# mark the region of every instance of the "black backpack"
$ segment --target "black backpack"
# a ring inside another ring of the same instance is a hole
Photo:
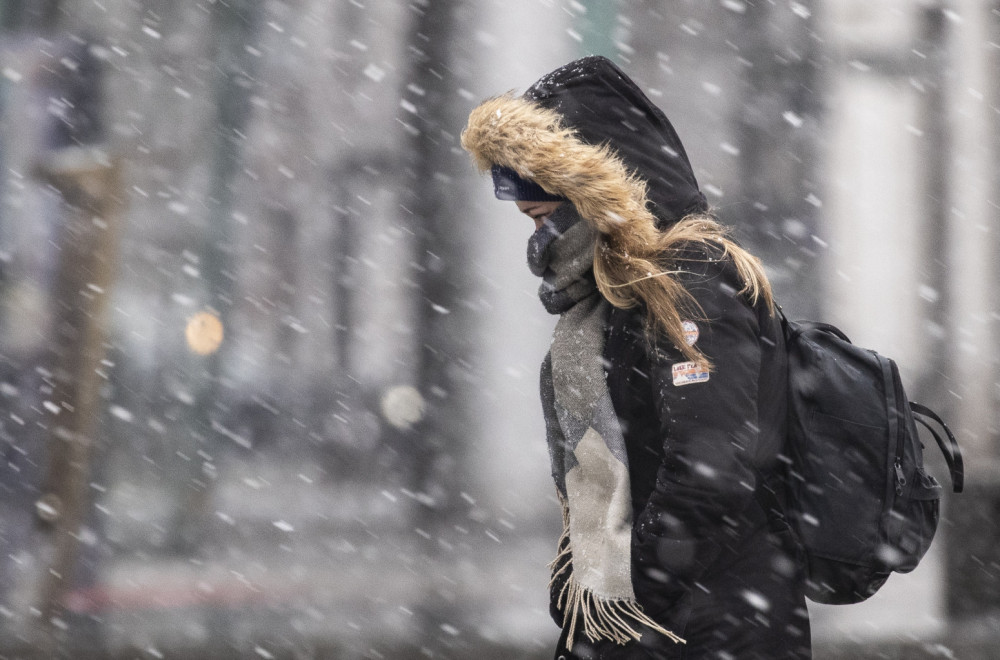
[[[873,351],[855,346],[839,329],[827,324],[806,321],[790,322],[781,314],[788,359],[788,437],[781,470],[764,481],[757,498],[781,524],[789,526],[804,550],[807,572],[806,595],[814,602],[836,604],[860,602],[875,593],[894,571],[904,573],[914,569],[930,545],[938,523],[941,485],[924,470],[922,446],[916,427],[917,421],[930,431],[944,455],[956,494],[963,489],[964,470],[958,443],[944,422],[928,408],[908,401],[895,362]],[[947,444],[929,422],[934,421],[948,437]]]

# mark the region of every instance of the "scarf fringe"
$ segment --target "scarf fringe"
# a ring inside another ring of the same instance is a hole
[[[566,574],[565,581],[557,597],[557,607],[564,612],[564,627],[569,622],[566,648],[570,652],[578,625],[586,637],[592,642],[607,639],[621,645],[641,639],[641,634],[633,624],[646,626],[678,643],[686,643],[684,639],[659,625],[642,611],[642,607],[637,601],[627,598],[607,598],[596,594],[576,581],[572,571],[571,545],[569,539],[568,512],[563,508],[564,529],[559,541],[560,551],[549,565],[552,575],[549,584],[550,588],[561,575]]]

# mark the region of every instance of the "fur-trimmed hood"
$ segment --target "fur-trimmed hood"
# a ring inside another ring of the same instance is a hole
[[[506,166],[540,185],[549,192],[566,198],[605,235],[634,222],[653,223],[663,228],[690,213],[707,211],[706,201],[698,186],[683,146],[668,119],[615,64],[602,56],[591,56],[567,64],[541,78],[519,98],[510,94],[487,100],[472,111],[462,137],[462,146],[471,153],[477,166],[485,171],[495,164]]]

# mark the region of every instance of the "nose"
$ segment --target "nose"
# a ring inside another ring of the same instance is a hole
[[[539,202],[519,200],[515,202],[520,212],[530,216],[534,217],[536,210],[541,206]]]
[[[519,210],[533,219],[535,224],[536,230],[541,227],[545,220],[563,202],[557,201],[529,201],[517,200],[516,204]]]

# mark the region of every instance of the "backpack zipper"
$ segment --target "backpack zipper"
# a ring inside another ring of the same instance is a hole
[[[906,430],[905,417],[903,411],[898,408],[898,393],[902,391],[901,379],[891,360],[882,356],[878,356],[883,365],[883,373],[888,372],[889,378],[886,385],[892,384],[892,397],[887,399],[891,406],[889,410],[890,418],[890,424],[894,423],[896,432],[896,449],[894,459],[895,490],[898,497],[902,496],[907,481],[901,464],[905,450]]]

